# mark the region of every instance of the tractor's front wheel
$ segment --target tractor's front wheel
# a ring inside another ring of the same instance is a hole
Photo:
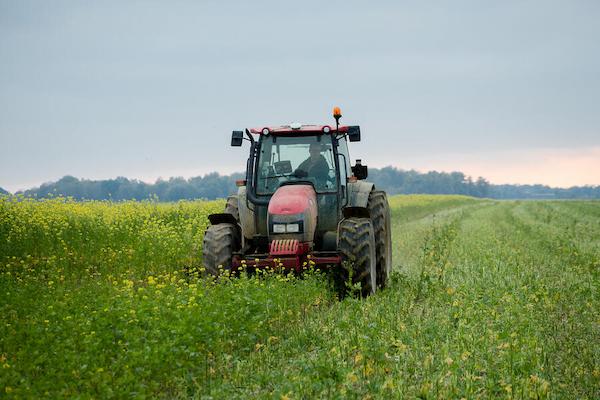
[[[203,256],[204,266],[208,274],[217,275],[219,271],[219,265],[225,270],[231,270],[232,256],[233,252],[239,250],[240,244],[239,230],[234,224],[222,223],[209,226],[205,232],[203,244]]]
[[[343,296],[347,291],[346,283],[350,282],[354,285],[360,282],[360,294],[364,297],[374,293],[376,289],[376,246],[373,226],[370,219],[366,218],[347,218],[340,222],[338,228],[338,250],[342,259],[342,263],[336,283]],[[351,275],[352,279],[348,279]]]

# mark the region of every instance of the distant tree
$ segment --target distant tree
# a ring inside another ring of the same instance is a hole
[[[78,179],[72,176],[66,176],[53,183],[44,183],[39,187],[22,192],[26,196],[39,198],[59,195],[72,197],[78,200],[100,200],[104,199],[121,200],[157,198],[161,201],[176,201],[184,199],[207,199],[224,198],[236,192],[235,180],[244,178],[244,174],[238,173],[223,176],[215,172],[206,175],[190,178],[175,177],[168,180],[159,179],[152,184],[120,177],[113,179],[96,181],[92,180]],[[424,174],[414,170],[402,170],[392,167],[370,168],[368,180],[374,183],[377,188],[385,190],[390,194],[456,194],[503,199],[531,198],[538,199],[566,199],[575,198],[600,199],[600,186],[587,186],[567,188],[553,188],[542,185],[493,185],[481,176],[475,180],[461,172],[447,172],[430,171]]]
[[[477,197],[488,197],[489,193],[490,185],[488,181],[482,177],[478,177],[475,183],[475,194],[473,194]]]

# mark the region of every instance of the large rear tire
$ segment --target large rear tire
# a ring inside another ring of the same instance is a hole
[[[206,229],[203,242],[203,262],[207,273],[213,275],[218,275],[220,265],[224,270],[231,270],[233,252],[238,250],[240,246],[239,229],[232,224],[222,223],[215,225],[211,225]]]
[[[343,264],[336,282],[341,295],[343,296],[348,292],[345,283],[349,281],[350,270],[352,274],[352,284],[360,283],[360,294],[364,297],[374,293],[376,289],[376,254],[374,230],[370,219],[366,218],[347,218],[340,222],[338,228],[338,250],[341,256]]]
[[[390,211],[386,193],[382,191],[378,191],[374,190],[369,194],[368,207],[375,234],[377,267],[377,285],[381,288],[385,287],[388,279],[391,273],[392,265],[391,223]]]

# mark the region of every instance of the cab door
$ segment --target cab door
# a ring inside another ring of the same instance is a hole
[[[346,138],[344,137],[337,140],[337,152],[339,176],[339,193],[338,197],[339,201],[338,214],[338,220],[342,218],[342,208],[348,205],[349,201],[348,180],[351,169],[347,143]]]

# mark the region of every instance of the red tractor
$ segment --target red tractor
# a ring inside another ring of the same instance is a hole
[[[351,167],[347,142],[361,141],[360,126],[340,126],[341,111],[337,106],[334,110],[335,126],[294,124],[283,126],[255,128],[232,132],[231,146],[241,146],[244,139],[250,142],[250,149],[245,180],[238,181],[238,194],[228,198],[224,213],[209,215],[210,224],[205,233],[203,247],[204,265],[208,273],[216,274],[220,265],[225,269],[279,267],[300,272],[307,264],[334,272],[338,284],[345,284],[351,276],[353,284],[360,283],[361,294],[365,296],[384,286],[390,274],[392,263],[390,214],[386,193],[375,189],[373,183],[366,182],[367,167],[359,160]]]

